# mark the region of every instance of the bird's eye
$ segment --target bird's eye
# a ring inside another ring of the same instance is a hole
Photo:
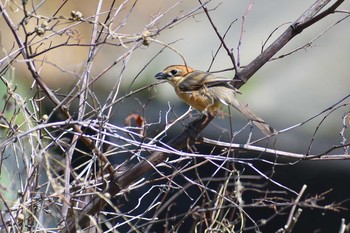
[[[174,75],[178,74],[178,70],[174,69],[175,70],[171,70],[170,72],[172,76],[176,76]]]

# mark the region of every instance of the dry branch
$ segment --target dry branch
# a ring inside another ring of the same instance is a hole
[[[239,88],[251,78],[254,73],[258,71],[261,67],[293,38],[314,23],[332,13],[333,13],[335,8],[341,4],[344,0],[339,0],[334,3],[332,7],[328,8],[324,13],[317,15],[331,0],[318,0],[308,9],[291,25],[287,29],[283,34],[279,37],[264,51],[250,63],[240,72],[236,73],[235,80],[238,80],[235,84],[236,88]],[[116,186],[111,186],[106,192],[110,193],[113,196],[121,190],[131,184],[151,170],[157,165],[161,163],[171,155],[169,154],[154,152],[150,157],[129,168],[129,170],[114,180]],[[206,127],[213,118],[207,119],[201,118],[203,119],[198,119],[191,123],[189,127],[179,136],[170,141],[168,145],[178,150],[184,149],[186,145],[190,146],[194,141],[195,137]],[[81,223],[87,222],[90,216],[96,214],[99,209],[100,211],[103,200],[96,196],[91,204],[90,202],[77,217],[79,219],[71,220],[66,227],[65,232],[75,232],[76,222]]]
[[[87,184],[86,193],[79,193],[90,197],[79,210],[73,208],[69,197],[74,192],[73,185],[69,183],[71,170],[70,165],[71,159],[66,159],[64,194],[59,198],[63,202],[61,210],[62,232],[75,232],[90,225],[94,216],[107,205],[113,206],[110,198],[128,191],[130,186],[148,173],[157,169],[157,165],[162,164],[172,155],[169,151],[179,151],[187,149],[197,142],[207,143],[216,146],[269,153],[295,159],[305,159],[305,155],[292,153],[246,145],[219,142],[207,139],[198,139],[198,135],[213,120],[212,116],[203,116],[191,122],[181,134],[168,142],[160,142],[153,138],[150,143],[158,142],[169,150],[159,151],[140,146],[141,150],[151,153],[149,157],[143,158],[136,164],[127,164],[120,168],[113,167],[105,155],[95,144],[95,140],[105,142],[106,131],[95,131],[101,133],[102,139],[87,136],[80,127],[85,126],[83,120],[86,109],[88,105],[87,98],[90,85],[106,73],[120,61],[124,60],[121,75],[125,69],[132,52],[143,44],[148,44],[154,42],[161,44],[170,49],[176,50],[169,45],[154,38],[165,29],[176,24],[180,23],[193,15],[200,9],[205,13],[222,46],[226,51],[232,62],[233,68],[236,72],[234,79],[237,90],[243,85],[265,64],[293,38],[307,28],[336,11],[339,6],[344,0],[336,1],[326,9],[322,11],[332,0],[318,0],[308,9],[256,58],[241,70],[232,51],[226,43],[225,38],[228,28],[224,35],[220,34],[206,6],[209,1],[203,3],[199,0],[200,5],[188,13],[177,17],[161,28],[151,32],[147,30],[155,25],[158,19],[164,16],[166,12],[161,14],[146,27],[145,31],[135,36],[121,36],[107,23],[116,16],[129,1],[124,1],[119,7],[115,8],[116,1],[113,1],[103,23],[99,22],[102,5],[102,1],[99,1],[93,21],[89,21],[80,16],[73,20],[93,24],[91,40],[88,44],[78,43],[68,43],[69,39],[64,43],[57,45],[53,45],[41,51],[32,50],[33,45],[40,47],[49,36],[31,44],[27,40],[34,32],[29,33],[23,25],[26,18],[36,12],[26,12],[26,1],[22,1],[22,5],[25,16],[18,27],[12,22],[4,2],[0,0],[0,13],[15,39],[18,50],[10,56],[12,60],[4,70],[9,68],[13,61],[21,55],[35,83],[43,93],[65,117],[66,122],[56,122],[51,124],[46,122],[39,124],[25,132],[18,132],[0,144],[0,149],[4,148],[22,137],[24,138],[33,132],[57,126],[73,127],[74,133],[74,138],[82,140],[89,150],[90,154],[97,155],[102,171],[94,181],[73,184],[82,188]],[[73,120],[65,101],[60,101],[56,93],[47,86],[40,75],[40,69],[32,59],[62,46],[90,46],[85,71],[81,77],[81,89],[71,100],[79,98],[78,120]],[[112,44],[118,46],[125,46],[134,43],[136,44],[119,59],[102,71],[96,79],[89,80],[91,67],[99,46],[110,43],[106,40],[112,36],[117,38],[119,44]],[[107,100],[112,102],[105,105],[101,112],[108,110],[107,118],[111,117],[114,104],[135,93],[135,91],[118,99],[115,94],[120,83],[113,88]],[[303,189],[292,208],[287,225],[290,230],[296,222],[291,219],[299,214],[295,210],[303,193]],[[350,156],[344,157],[323,155],[319,157],[309,155],[307,159],[348,159]],[[33,175],[30,179],[35,179],[33,187],[29,192],[29,199],[33,200],[34,194],[33,190],[39,186],[37,177]],[[228,179],[225,187],[217,195],[224,204]],[[26,39],[21,38],[18,28],[22,24]],[[134,1],[125,19],[132,13],[137,1]],[[60,19],[56,17],[59,10],[68,2],[64,1],[52,18]],[[202,180],[198,179],[197,186],[203,188],[205,184],[199,184]],[[342,147],[348,146],[343,133],[344,142]],[[31,222],[37,217],[34,212],[31,217]],[[256,171],[262,177],[269,179],[266,175]],[[271,178],[271,182],[276,185],[280,185]],[[64,29],[57,32],[57,34],[64,33]],[[8,128],[15,132],[8,123]],[[235,185],[240,184],[237,179]],[[11,216],[10,205],[8,211]],[[217,167],[224,170],[228,168]],[[114,9],[116,14],[111,14]],[[239,205],[245,205],[241,201]],[[76,149],[72,146],[71,151]],[[126,37],[128,41],[123,41]],[[138,89],[143,90],[148,87]]]

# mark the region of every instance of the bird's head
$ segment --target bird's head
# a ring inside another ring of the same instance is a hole
[[[173,84],[175,84],[188,74],[194,71],[196,71],[192,68],[184,65],[173,65],[166,67],[164,70],[156,74],[155,77],[159,80],[166,80]]]

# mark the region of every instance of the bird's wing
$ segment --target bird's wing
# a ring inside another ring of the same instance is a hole
[[[185,92],[196,91],[201,89],[202,88],[208,88],[216,86],[223,86],[227,88],[235,90],[231,83],[232,80],[224,78],[218,77],[210,73],[206,72],[199,71],[195,71],[186,75],[182,81],[180,82],[178,86],[180,91]]]

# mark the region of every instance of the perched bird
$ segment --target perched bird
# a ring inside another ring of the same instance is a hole
[[[210,114],[214,117],[224,105],[231,105],[244,115],[247,118],[253,122],[265,135],[270,135],[277,132],[263,120],[254,113],[246,106],[238,102],[235,96],[238,91],[232,84],[232,80],[224,78],[218,77],[208,72],[199,71],[184,65],[173,65],[167,67],[161,72],[158,73],[154,76],[158,79],[166,79],[174,88],[176,93],[184,102],[207,115]]]

